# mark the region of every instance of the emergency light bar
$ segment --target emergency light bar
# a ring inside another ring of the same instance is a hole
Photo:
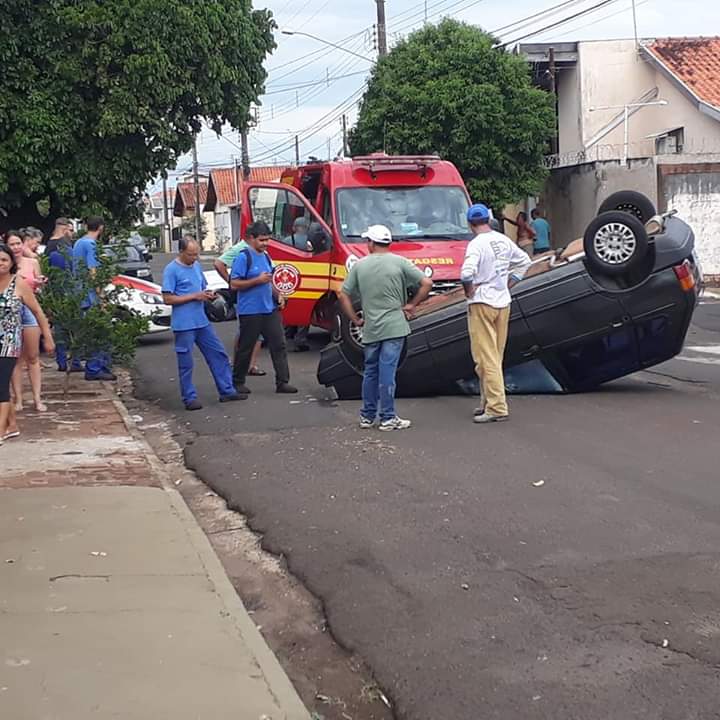
[[[423,177],[428,166],[435,164],[441,161],[440,157],[436,155],[398,156],[390,156],[383,154],[377,154],[375,155],[363,156],[352,158],[353,163],[361,168],[369,170],[374,180],[376,173],[382,172],[399,171],[419,171]]]

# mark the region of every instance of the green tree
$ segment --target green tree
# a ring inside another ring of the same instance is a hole
[[[128,291],[125,287],[113,284],[112,280],[118,275],[118,260],[102,255],[99,259],[99,267],[92,272],[82,264],[73,271],[50,266],[46,257],[42,259],[43,270],[49,281],[40,294],[41,305],[53,324],[57,342],[62,342],[66,347],[69,359],[65,387],[67,393],[72,358],[86,358],[96,351],[107,352],[118,363],[127,365],[133,360],[139,338],[148,331],[149,319],[134,312],[123,306],[123,297]],[[83,307],[88,294],[96,289],[101,300],[89,308]],[[73,260],[67,252],[66,262],[69,269]]]
[[[495,40],[490,34],[470,25],[447,19],[435,26],[429,25],[400,42],[374,69],[361,105],[357,125],[351,132],[350,142],[352,154],[363,154],[385,150],[391,154],[413,154],[438,153],[458,167],[474,200],[485,202],[497,208],[538,191],[545,175],[542,160],[555,127],[553,96],[532,86],[528,67],[523,58],[493,47]]]
[[[30,224],[48,228],[56,216],[99,214],[113,217],[120,223],[137,213],[145,184],[189,150],[204,118],[216,131],[226,122],[238,128],[248,121],[250,104],[261,94],[266,76],[262,63],[274,47],[272,15],[267,10],[253,10],[249,0],[0,0],[0,75],[0,230]]]

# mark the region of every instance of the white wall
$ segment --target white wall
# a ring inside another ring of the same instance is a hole
[[[720,122],[699,111],[696,105],[641,52],[637,50],[633,40],[579,42],[577,69],[561,70],[558,81],[559,141],[559,154],[581,151],[592,138],[621,113],[622,109],[589,111],[590,107],[622,105],[636,100],[654,88],[658,89],[658,99],[666,99],[669,105],[644,107],[629,115],[629,157],[647,157],[655,154],[655,142],[646,136],[674,127],[684,127],[686,152],[692,154],[720,152]],[[623,153],[624,129],[622,121],[617,127],[602,138],[594,150],[589,152],[588,160],[620,159]]]
[[[580,95],[580,74],[577,67],[564,68],[559,72],[557,80],[558,114],[558,131],[559,135],[558,152],[562,154],[579,151],[583,147],[582,134],[582,121]]]
[[[720,172],[711,170],[707,172],[680,173],[666,176],[663,184],[666,204],[668,208],[676,209],[680,217],[690,224],[695,234],[696,251],[705,274],[720,279],[720,202]]]

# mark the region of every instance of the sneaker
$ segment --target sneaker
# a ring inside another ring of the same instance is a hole
[[[276,392],[280,394],[294,394],[298,392],[298,389],[291,385],[287,383],[283,383],[276,387]]]
[[[410,420],[402,419],[397,416],[388,420],[381,421],[378,427],[379,430],[384,431],[401,430],[410,428],[412,424]]]
[[[235,388],[238,394],[247,396],[247,395],[251,394],[251,390],[244,384],[235,384]]]
[[[219,397],[219,402],[224,403],[243,400],[247,399],[247,395],[242,395],[236,392],[231,394],[225,395]]]
[[[201,410],[203,407],[199,400],[195,399],[185,404],[185,409],[188,411],[192,411]]]
[[[485,408],[483,407],[478,407],[476,408],[475,408],[473,413],[474,417],[480,416],[484,414],[485,412]]]
[[[117,378],[115,374],[108,372],[101,372],[93,375],[85,374],[85,381],[115,381]]]
[[[361,416],[359,426],[362,429],[368,429],[373,428],[375,424],[375,420],[372,420]]]
[[[479,424],[483,424],[508,421],[509,417],[508,415],[492,415],[485,413],[474,417],[473,422]]]

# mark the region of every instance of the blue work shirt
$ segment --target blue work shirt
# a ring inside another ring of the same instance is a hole
[[[86,235],[76,241],[73,247],[72,251],[73,271],[77,273],[80,267],[84,265],[89,270],[99,267],[99,261],[97,255],[97,245],[95,239]],[[87,308],[97,303],[98,298],[95,289],[91,289],[82,304],[81,308]]]
[[[207,281],[197,260],[192,266],[188,266],[175,259],[167,265],[163,273],[162,292],[182,296],[200,292],[207,287]],[[173,331],[178,332],[203,328],[209,325],[209,321],[205,311],[203,301],[198,300],[172,306],[171,325]]]
[[[236,311],[238,315],[272,314],[276,307],[272,290],[272,283],[260,284],[245,290],[237,290]],[[266,272],[272,273],[273,269],[272,263],[267,253],[259,253],[249,247],[246,252],[241,252],[233,262],[231,273],[231,279],[247,280],[255,278]],[[250,258],[250,266],[248,269],[248,253]]]
[[[537,218],[530,223],[530,224],[536,235],[534,242],[534,251],[537,252],[549,250],[551,248],[550,239],[550,224],[543,218]]]

